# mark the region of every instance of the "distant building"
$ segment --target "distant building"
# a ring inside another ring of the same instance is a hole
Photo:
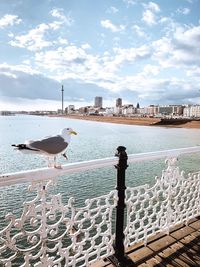
[[[200,105],[193,105],[191,106],[185,107],[183,113],[184,116],[189,117],[200,118]]]
[[[69,105],[65,110],[67,114],[70,114],[74,113],[75,109],[75,106],[73,105]]]
[[[128,105],[123,106],[122,110],[122,114],[126,116],[127,115],[131,115],[136,113],[136,109],[132,104],[128,104]]]
[[[158,114],[159,107],[156,105],[151,105],[149,106],[144,108],[144,113],[150,115],[150,116],[154,116]]]
[[[102,108],[103,104],[103,98],[99,96],[96,96],[95,98],[94,107],[98,108]]]
[[[105,115],[108,116],[113,116],[114,112],[114,108],[112,107],[106,107],[105,111]]]
[[[183,110],[183,116],[186,117],[191,117],[191,106],[186,106]]]
[[[122,99],[121,98],[117,98],[116,101],[116,107],[122,107]]]
[[[170,105],[166,106],[159,106],[158,113],[162,115],[182,115],[183,113],[183,106],[181,105]]]
[[[137,103],[136,108],[139,109],[140,107],[139,103]]]

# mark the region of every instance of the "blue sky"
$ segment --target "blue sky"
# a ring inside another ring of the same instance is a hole
[[[61,85],[64,84],[65,94],[65,105],[73,104],[77,107],[93,104],[95,95],[103,96],[103,106],[113,106],[116,98],[121,97],[124,103],[136,104],[138,101],[142,107],[151,104],[200,104],[200,0],[159,0],[155,1],[125,0],[41,0],[0,0],[0,110],[32,110],[41,109],[55,110],[61,107]]]

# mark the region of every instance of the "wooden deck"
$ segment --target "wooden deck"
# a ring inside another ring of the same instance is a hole
[[[191,220],[187,226],[182,224],[176,227],[171,231],[169,235],[163,234],[156,234],[153,238],[149,239],[146,247],[140,243],[126,250],[127,255],[133,262],[133,266],[148,267],[154,266],[161,267],[169,267],[173,266],[177,267],[200,266],[200,216],[198,218]],[[91,266],[93,267],[110,267],[114,266],[109,261],[105,260],[106,261],[100,261]]]

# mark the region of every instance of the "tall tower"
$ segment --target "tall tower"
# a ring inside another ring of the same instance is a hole
[[[96,95],[95,100],[94,106],[97,107],[102,108],[103,102],[103,98],[99,96],[97,96]]]
[[[62,92],[62,115],[64,112],[64,86],[62,84],[61,94]]]
[[[122,99],[121,98],[117,98],[116,101],[116,107],[122,107]]]

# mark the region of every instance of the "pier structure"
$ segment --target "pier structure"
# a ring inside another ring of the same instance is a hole
[[[199,219],[200,213],[200,171],[186,175],[179,168],[177,159],[182,155],[189,155],[193,153],[200,153],[200,146],[194,147],[127,155],[125,146],[118,146],[116,157],[66,164],[61,169],[51,168],[43,168],[0,175],[0,187],[11,186],[23,183],[28,184],[28,189],[34,192],[31,199],[24,202],[22,214],[18,217],[10,213],[6,214],[4,226],[0,231],[0,266],[33,266],[37,267],[62,266],[83,266],[103,267],[120,266],[200,266],[200,223]],[[51,187],[56,185],[56,177],[107,167],[112,168],[116,167],[117,187],[109,192],[105,192],[105,195],[86,200],[83,207],[76,206],[75,200],[69,196],[68,202],[63,203],[61,194],[52,193]],[[130,188],[126,183],[126,170],[130,164],[141,163],[155,160],[166,160],[166,165],[161,174],[155,180],[153,185],[146,184]]]

